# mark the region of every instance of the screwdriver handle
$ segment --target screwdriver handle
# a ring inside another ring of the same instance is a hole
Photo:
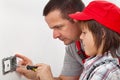
[[[36,68],[37,70],[38,66],[32,66],[28,65],[26,66],[27,70],[30,70],[35,71]]]

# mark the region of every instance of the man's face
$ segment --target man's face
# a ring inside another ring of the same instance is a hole
[[[46,16],[45,15],[45,19],[50,29],[53,29],[53,38],[56,39],[58,38],[59,39],[64,42],[65,45],[67,45],[71,43],[76,40],[78,40],[81,32],[80,32],[77,22],[75,22],[73,23],[66,19],[63,19],[61,16],[61,14],[59,10],[55,10],[51,12]]]

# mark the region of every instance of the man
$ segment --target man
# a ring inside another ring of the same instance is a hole
[[[44,9],[43,14],[45,16],[45,20],[47,23],[49,27],[49,28],[53,30],[53,38],[57,38],[64,42],[65,45],[67,45],[63,68],[60,76],[56,78],[53,78],[52,71],[51,73],[50,66],[46,64],[39,64],[35,66],[39,66],[38,67],[36,71],[36,72],[28,70],[24,69],[26,68],[19,67],[15,70],[18,72],[22,74],[26,77],[33,80],[79,80],[79,77],[81,73],[83,68],[82,63],[82,59],[84,59],[84,54],[83,56],[79,41],[79,37],[81,33],[81,32],[78,26],[78,23],[73,20],[67,16],[69,15],[67,14],[73,13],[77,11],[82,11],[84,7],[84,5],[82,1],[80,0],[50,0],[47,4]],[[30,65],[32,65],[32,61],[26,57],[19,54],[17,54],[15,55],[23,60],[23,61],[20,62],[20,65],[25,65],[25,66],[29,64]]]

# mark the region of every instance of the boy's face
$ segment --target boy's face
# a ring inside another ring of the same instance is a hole
[[[92,56],[96,55],[97,51],[95,46],[94,39],[92,34],[88,29],[87,27],[83,27],[82,30],[82,34],[81,32],[80,38],[82,41],[85,52],[88,56]],[[85,26],[85,25],[84,24],[84,26]]]
[[[81,32],[80,39],[82,40],[84,51],[85,49],[85,53],[89,56],[100,55],[102,55],[103,43],[103,39],[102,42],[99,48],[97,49],[95,42],[95,36],[93,36],[92,32],[87,28],[89,27],[85,27],[88,25],[82,25],[83,28],[81,28],[82,34]]]
[[[59,10],[55,10],[51,12],[46,16],[45,15],[45,19],[49,27],[49,28],[53,30],[53,38],[56,39],[58,38],[59,39],[64,42],[65,45],[67,45],[75,41],[76,40],[78,40],[81,32],[80,31],[77,23],[75,23],[77,22],[73,23],[66,19],[63,19],[61,16],[61,14]]]

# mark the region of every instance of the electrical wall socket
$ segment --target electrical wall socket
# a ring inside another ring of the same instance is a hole
[[[4,63],[4,72],[6,72],[10,71],[11,67],[10,64],[11,66],[9,58],[8,60],[5,60]]]
[[[17,56],[9,56],[11,57],[3,58],[2,61],[3,73],[4,74],[8,73],[9,72],[15,71],[16,69],[17,64],[16,57]]]

